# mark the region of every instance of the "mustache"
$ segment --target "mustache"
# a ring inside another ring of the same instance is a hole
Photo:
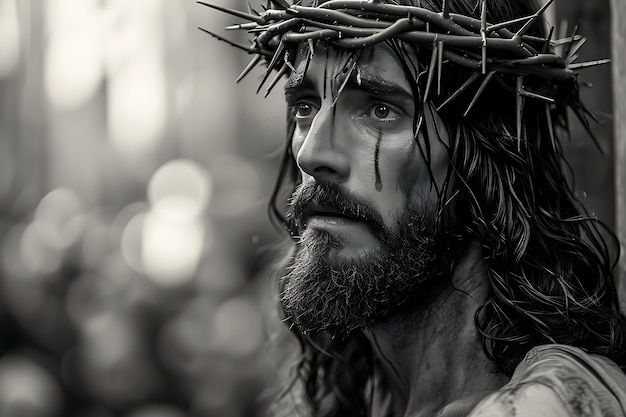
[[[325,183],[314,181],[300,184],[293,193],[290,202],[290,206],[287,212],[287,226],[291,236],[299,236],[306,227],[308,216],[316,212],[332,213],[347,217],[365,223],[377,238],[386,241],[387,235],[387,230],[380,215],[371,205],[336,183]]]

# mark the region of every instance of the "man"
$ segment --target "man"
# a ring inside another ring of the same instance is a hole
[[[287,74],[288,133],[285,157],[273,201],[273,212],[294,238],[294,253],[281,284],[281,302],[286,322],[303,346],[293,391],[304,398],[300,413],[317,416],[626,416],[626,362],[625,321],[618,304],[610,254],[614,236],[585,213],[566,178],[558,134],[563,135],[568,107],[588,126],[578,92],[573,53],[582,41],[575,34],[565,41],[551,39],[540,22],[542,10],[531,0],[359,1],[302,2],[294,5],[272,0],[264,13],[243,13],[211,6],[251,21],[234,27],[250,30],[256,37],[248,50],[256,55],[244,75],[260,61],[279,71],[274,82]],[[293,194],[287,203],[280,199],[285,190]]]

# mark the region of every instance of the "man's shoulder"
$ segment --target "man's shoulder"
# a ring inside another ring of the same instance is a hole
[[[490,394],[469,413],[470,417],[483,416],[495,417],[500,416],[533,417],[550,416],[562,417],[595,416],[613,416],[626,417],[626,376],[615,363],[602,356],[589,354],[578,348],[562,345],[543,345],[532,349],[518,366],[509,382],[501,389]]]

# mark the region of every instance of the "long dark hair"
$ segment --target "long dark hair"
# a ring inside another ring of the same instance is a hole
[[[478,242],[482,248],[490,284],[489,297],[474,315],[485,353],[505,375],[510,375],[531,347],[548,343],[566,344],[609,357],[626,370],[625,318],[621,312],[612,270],[619,250],[616,237],[602,222],[588,214],[573,190],[571,174],[558,139],[567,133],[567,107],[558,101],[554,104],[528,99],[523,106],[521,138],[515,133],[519,130],[514,91],[515,81],[498,76],[486,89],[467,117],[462,117],[474,92],[466,92],[438,112],[448,130],[450,169],[448,189],[456,191],[452,202],[442,203],[444,216],[454,216],[464,224],[464,239]],[[299,340],[302,352],[294,371],[310,415],[318,416],[363,416],[371,414],[370,406],[373,397],[387,395],[379,364],[368,341],[359,333],[341,341],[323,335],[301,335],[293,325],[293,333]],[[275,193],[272,197],[271,213],[280,223],[285,200],[299,180],[290,145],[294,122],[289,118],[285,154]],[[537,7],[535,0],[488,0],[488,19],[493,23],[533,14]],[[466,69],[455,68],[442,74],[442,97],[448,97],[473,75]],[[450,12],[479,18],[480,9],[478,0],[448,0]],[[439,11],[442,5],[440,0],[400,1]],[[413,83],[416,100],[425,86],[405,64],[405,70]],[[563,86],[563,100],[569,100],[578,83]],[[402,62],[407,62],[400,43],[392,41],[391,45]],[[528,34],[545,37],[543,26],[539,22]],[[431,97],[433,107],[441,106],[443,99]],[[426,136],[436,141],[436,132],[423,131]],[[456,206],[470,209],[455,211]],[[525,82],[532,85],[530,76]]]

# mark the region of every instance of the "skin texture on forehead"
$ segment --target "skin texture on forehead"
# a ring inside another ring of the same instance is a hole
[[[358,88],[368,90],[374,94],[393,93],[404,96],[406,100],[416,101],[406,77],[395,71],[402,67],[395,56],[383,45],[356,51],[348,51],[328,44],[318,43],[313,53],[308,44],[304,44],[300,49],[294,65],[295,69],[290,75],[285,85],[285,91],[303,87],[306,80],[309,88],[311,83],[310,76],[307,81],[308,71],[313,58],[317,54],[317,62],[321,54],[325,61],[324,80],[329,82],[331,89],[326,88],[327,82],[322,82],[325,87],[323,93],[328,92],[334,100],[344,88],[348,87],[353,89]],[[389,65],[389,61],[393,61],[395,65]]]

